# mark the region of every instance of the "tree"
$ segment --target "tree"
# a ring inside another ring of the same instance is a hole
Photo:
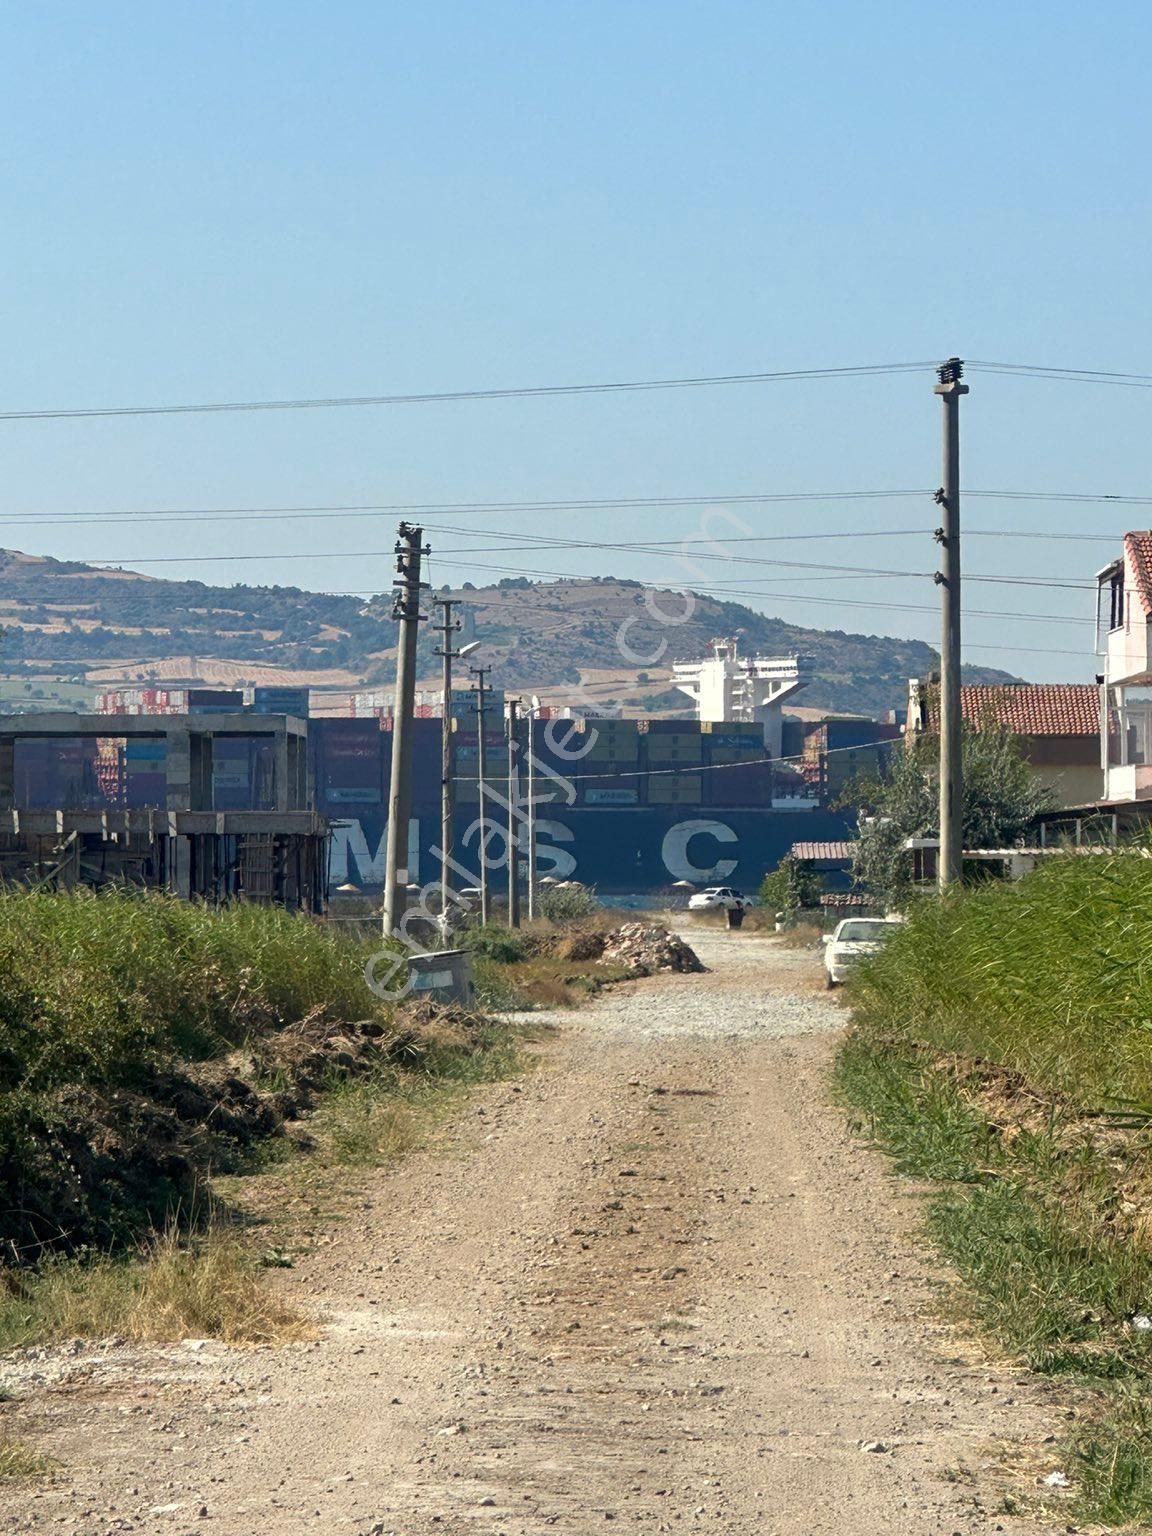
[[[758,898],[767,910],[791,912],[816,905],[823,890],[823,882],[819,874],[789,852],[783,857],[775,870],[763,877]]]
[[[936,736],[918,736],[905,751],[894,754],[884,779],[853,781],[844,795],[859,809],[859,828],[852,871],[856,882],[894,906],[907,897],[911,884],[910,862],[903,850],[907,839],[939,837],[939,745]],[[1050,786],[1036,778],[1021,754],[1017,740],[1006,727],[989,721],[978,728],[965,724],[962,736],[963,808],[963,843],[965,848],[995,848],[1015,845],[1038,816],[1056,805]]]

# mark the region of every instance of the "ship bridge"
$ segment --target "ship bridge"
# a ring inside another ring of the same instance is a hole
[[[676,687],[693,699],[699,721],[728,721],[757,722],[763,724],[765,743],[772,756],[781,755],[782,733],[782,704],[812,679],[813,658],[796,655],[785,658],[741,657],[738,639],[730,637],[711,641],[712,655],[703,661],[674,664],[672,681]]]

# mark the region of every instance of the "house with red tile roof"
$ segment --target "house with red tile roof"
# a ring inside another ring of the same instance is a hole
[[[1105,780],[1104,799],[1114,805],[1152,800],[1152,548],[1152,531],[1129,531],[1124,537],[1122,555],[1098,572],[1097,648],[1104,655],[1103,675],[1107,706],[1103,750]]]
[[[991,724],[1007,727],[1017,741],[1026,760],[1051,788],[1060,807],[1080,806],[1100,800],[1103,787],[1100,739],[1101,690],[1094,684],[1041,684],[1021,683],[997,685],[977,684],[961,686],[961,706],[964,723],[977,730]],[[935,734],[939,728],[939,685],[912,679],[909,684],[908,731]]]

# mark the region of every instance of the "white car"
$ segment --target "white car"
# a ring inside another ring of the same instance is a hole
[[[694,894],[688,900],[688,910],[703,910],[724,909],[733,904],[738,903],[745,907],[749,907],[755,904],[754,899],[731,887],[713,887]]]
[[[851,969],[860,959],[877,952],[891,936],[898,925],[888,919],[876,918],[849,918],[841,921],[833,932],[823,937],[824,948],[825,986],[830,989],[842,983]]]

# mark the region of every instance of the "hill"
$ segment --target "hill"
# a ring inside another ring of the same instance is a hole
[[[390,591],[368,600],[292,587],[210,586],[0,550],[0,671],[31,689],[36,679],[55,675],[96,689],[124,682],[239,684],[295,681],[331,691],[391,684],[395,639]],[[684,594],[608,577],[535,583],[519,576],[485,588],[453,589],[464,623],[463,638],[483,639],[494,684],[564,699],[582,684],[587,701],[622,704],[631,711],[681,710],[687,701],[667,687],[671,662],[702,657],[713,637],[738,634],[745,653],[813,656],[817,677],[796,701],[807,707],[872,715],[903,702],[908,677],[926,675],[938,662],[928,644],[891,637],[807,628],[701,594],[686,606]],[[436,677],[435,634],[422,628],[419,671],[430,683]],[[965,669],[966,681],[1017,681],[1008,673],[975,666]],[[665,613],[678,622],[660,622],[652,610]]]

